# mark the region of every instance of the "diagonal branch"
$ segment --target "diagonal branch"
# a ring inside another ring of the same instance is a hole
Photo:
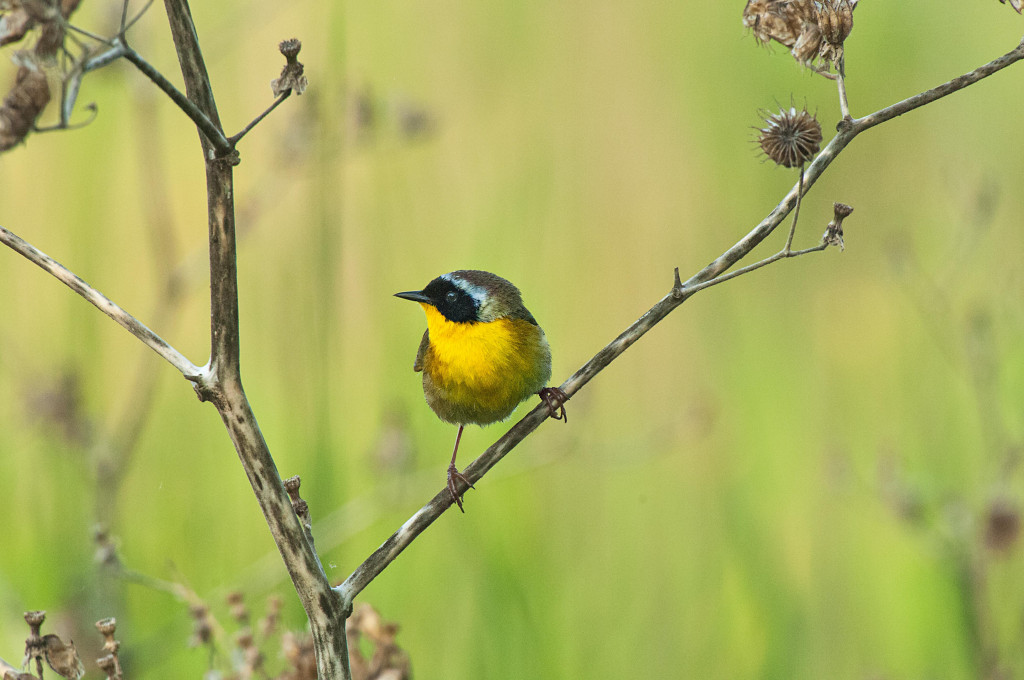
[[[966,74],[937,87],[859,119],[844,119],[839,125],[838,133],[813,161],[802,178],[764,220],[734,245],[684,283],[676,282],[671,291],[563,383],[560,388],[571,397],[648,331],[693,295],[711,284],[749,272],[776,261],[824,249],[823,245],[800,251],[784,251],[730,275],[722,275],[765,240],[795,208],[798,193],[805,194],[844,148],[862,131],[960,90],[1024,58],[1024,40],[1014,50]],[[348,609],[357,595],[453,503],[451,496],[445,488],[410,518],[359,566],[336,590]],[[543,404],[536,407],[467,467],[463,474],[474,484],[503,457],[548,418],[548,408]]]
[[[212,147],[219,156],[226,156],[231,154],[234,149],[233,145],[225,136],[219,125],[219,121],[212,120],[205,114],[204,110],[179,91],[166,77],[144,59],[133,49],[126,45],[121,45],[117,51],[164,92],[195,124],[205,138],[205,143]]]
[[[137,319],[62,265],[47,255],[5,228],[0,227],[0,241],[51,274],[126,329],[180,371],[187,380],[198,381],[202,375],[203,371]]]

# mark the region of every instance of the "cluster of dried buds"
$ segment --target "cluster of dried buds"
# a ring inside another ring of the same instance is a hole
[[[373,607],[365,603],[358,606],[346,623],[346,634],[348,642],[352,675],[354,680],[408,680],[412,677],[411,664],[408,654],[397,645],[396,640],[399,626],[392,622],[385,621]],[[364,652],[368,647],[373,649],[370,658],[366,658]]]
[[[758,42],[765,45],[774,39],[788,48],[798,63],[811,66],[819,59],[826,72],[833,64],[840,70],[843,58],[843,45],[853,28],[853,11],[859,0],[748,0],[743,13],[744,25],[751,29]]]
[[[80,680],[86,672],[72,640],[65,641],[56,634],[42,634],[41,629],[46,617],[46,611],[28,611],[23,615],[31,630],[26,642],[25,654],[22,664],[23,668],[35,661],[35,674],[28,672],[22,672],[0,659],[0,677],[4,680],[38,680],[43,677],[43,661],[58,675],[67,680]],[[96,662],[106,674],[108,680],[123,680],[118,655],[119,643],[114,637],[116,626],[115,620],[111,618],[97,622],[96,627],[104,637],[103,650],[106,654]]]
[[[0,152],[8,150],[22,141],[33,128],[38,117],[50,100],[51,93],[44,67],[52,63],[64,40],[66,20],[77,7],[81,0],[62,0],[56,3],[43,0],[0,0],[0,46],[18,43],[33,29],[38,28],[38,37],[32,48],[20,51],[13,56],[18,68],[14,84],[0,104]]]

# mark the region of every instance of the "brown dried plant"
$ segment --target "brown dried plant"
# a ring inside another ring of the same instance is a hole
[[[62,0],[58,4],[40,0],[6,0],[0,7],[0,46],[17,43],[23,40],[33,29],[38,29],[38,36],[34,45],[15,54],[14,61],[19,67],[13,84],[0,105],[0,152],[5,151],[22,142],[35,125],[41,113],[52,97],[46,69],[55,65],[57,55],[63,51],[68,17],[77,9],[80,0]]]
[[[819,2],[812,0],[748,0],[743,13],[743,24],[752,31],[756,40],[761,44],[767,44],[773,40],[787,47],[794,58],[800,64],[827,71],[834,64],[839,70],[843,56],[843,44],[853,28],[853,12],[858,0],[823,0]]]

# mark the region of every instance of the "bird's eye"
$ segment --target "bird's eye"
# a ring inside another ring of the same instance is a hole
[[[457,295],[455,291],[450,291],[445,295],[446,302],[450,304],[454,304],[457,300]]]

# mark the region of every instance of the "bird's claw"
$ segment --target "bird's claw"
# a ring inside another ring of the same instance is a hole
[[[463,474],[452,464],[449,467],[447,473],[447,488],[454,501],[458,506],[460,510],[464,513],[463,505],[460,492],[458,490],[456,480],[462,482],[467,488],[475,488]]]
[[[557,420],[567,421],[566,411],[564,404],[569,398],[561,388],[555,387],[545,387],[539,391],[539,395],[548,407],[549,416]]]

